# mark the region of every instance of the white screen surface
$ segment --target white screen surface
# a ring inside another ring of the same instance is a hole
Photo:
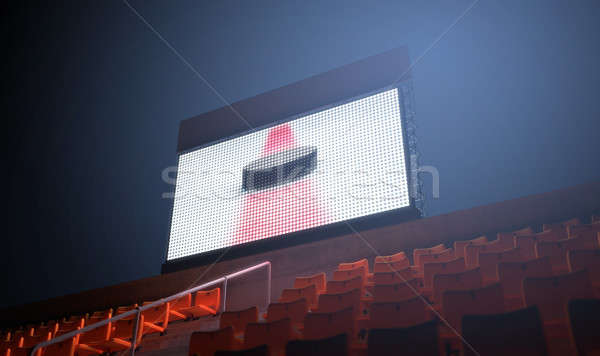
[[[409,196],[401,118],[397,89],[392,89],[342,104],[283,123],[180,155],[167,257],[167,261],[236,245],[409,206]],[[290,179],[270,181],[269,185],[261,186],[267,180],[255,175],[250,175],[253,179],[249,189],[245,189],[244,172],[263,163],[285,165],[298,169],[289,175]]]

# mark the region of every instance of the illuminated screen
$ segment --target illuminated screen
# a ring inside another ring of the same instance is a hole
[[[409,196],[398,90],[394,88],[312,113],[266,128],[262,128],[246,134],[180,154],[179,159],[167,260],[171,260],[303,230],[409,206]]]

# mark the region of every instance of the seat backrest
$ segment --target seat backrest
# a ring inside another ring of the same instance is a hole
[[[353,289],[353,290],[341,293],[334,294],[326,293],[319,295],[318,309],[317,312],[324,313],[336,312],[337,311],[349,308],[352,308],[358,317],[360,310],[360,301],[361,293],[360,289]]]
[[[425,301],[420,297],[417,296],[412,298],[396,302],[375,302],[371,304],[370,313],[370,318],[368,323],[369,329],[380,328],[397,328],[413,326],[424,322],[431,319],[431,315],[430,310]]]
[[[79,328],[83,328],[85,326],[85,322],[83,318],[81,317],[77,320],[68,320],[59,322],[59,326],[58,330],[55,335],[58,336],[75,330]]]
[[[500,282],[480,288],[467,290],[451,290],[443,293],[441,306],[442,314],[446,320],[452,327],[460,332],[462,316],[467,315],[476,315],[500,313],[504,312],[504,301],[502,289]]]
[[[164,328],[168,327],[169,319],[169,315],[170,315],[169,311],[170,303],[164,303],[159,305],[158,305],[151,308],[143,311],[144,318],[145,322],[154,324],[159,325]],[[153,302],[144,302],[143,305],[147,305]]]
[[[80,334],[79,339],[79,343],[83,344],[87,344],[93,341],[105,341],[109,339],[111,335],[112,327],[112,322],[108,322],[106,325],[93,329],[84,333]],[[112,309],[93,313],[88,319],[87,324],[91,325],[104,320],[112,318]]]
[[[283,303],[271,303],[268,308],[267,315],[267,321],[274,321],[285,318],[289,318],[295,324],[302,323],[306,314],[308,311],[308,304],[305,298],[302,298],[295,301]]]
[[[63,341],[48,346],[43,349],[43,356],[74,356],[77,347],[79,335],[76,336]]]
[[[454,252],[453,248],[449,248],[441,251],[428,254],[424,254],[419,257],[419,265],[417,265],[420,271],[423,271],[423,265],[427,263],[438,262],[447,262],[455,259]]]
[[[337,270],[333,272],[332,280],[336,281],[342,281],[354,278],[359,276],[362,280],[366,280],[366,269],[364,265],[360,265],[356,267],[351,269],[350,268],[341,270]]]
[[[465,246],[472,244],[474,245],[478,245],[487,243],[488,241],[486,236],[482,236],[470,240],[456,241],[454,243],[454,247],[455,257],[459,258],[465,256]]]
[[[126,340],[131,340],[132,338],[135,319],[131,319],[127,318],[118,320],[112,323],[114,327],[111,333],[111,338],[116,338]],[[143,328],[142,326],[144,322],[144,316],[140,315],[137,339],[136,343],[139,345],[143,332]]]
[[[582,270],[574,272],[555,276],[540,278],[525,278],[523,282],[524,301],[526,306],[536,305],[540,312],[542,319],[545,323],[553,321],[566,321],[566,310],[567,302],[571,299],[577,299],[594,298],[593,290],[586,270]]]
[[[343,293],[354,289],[358,289],[363,290],[364,282],[363,278],[359,276],[354,277],[346,280],[336,280],[327,282],[326,293]]]
[[[376,256],[374,261],[376,262],[374,263],[390,263],[407,260],[409,258],[408,257],[404,251],[401,251],[397,253],[392,255],[382,256]]]
[[[465,315],[462,321],[462,335],[469,345],[462,344],[463,355],[468,356],[482,355],[499,356],[511,355],[520,356],[543,356],[547,355],[546,343],[540,318],[537,308],[531,307],[511,312],[483,315]]]
[[[460,257],[449,261],[439,262],[434,262],[424,263],[423,268],[423,275],[424,287],[431,289],[433,285],[433,276],[436,274],[440,274],[457,273],[465,271],[466,267],[465,263],[464,258]]]
[[[326,276],[324,272],[318,273],[314,275],[301,277],[295,277],[293,288],[303,288],[310,285],[314,284],[316,286],[318,294],[325,291],[326,283]]]
[[[502,244],[499,240],[495,240],[489,242],[485,244],[474,245],[472,244],[465,246],[465,262],[467,267],[475,267],[479,266],[479,253],[484,252],[501,252],[512,247],[506,247],[506,244]]]
[[[412,356],[437,356],[442,354],[437,329],[437,320],[432,320],[427,322],[409,327],[401,328],[372,329],[369,331],[367,356],[373,356],[402,355]]]
[[[598,336],[598,325],[600,325],[600,299],[573,299],[568,304],[568,316],[570,335],[573,345],[575,345],[579,355],[590,355],[597,354],[600,350],[600,339]]]
[[[585,237],[575,237],[556,241],[540,241],[535,244],[536,257],[542,257],[549,256],[551,262],[553,271],[556,273],[563,273],[568,271],[567,253],[571,250],[591,248],[597,248],[597,242],[596,246],[587,244]]]
[[[35,328],[34,333],[36,335],[44,335],[51,332],[51,336],[54,337],[54,336],[58,330],[60,324],[56,321],[49,321],[45,324],[42,324]]]
[[[258,322],[258,309],[255,305],[251,307],[243,310],[235,311],[226,311],[220,314],[220,328],[225,328],[231,326],[235,333],[243,333],[248,323]]]
[[[348,356],[348,336],[344,333],[326,338],[307,340],[293,340],[287,343],[285,355],[288,356],[305,356],[309,355],[314,356]]]
[[[366,258],[354,262],[342,263],[339,264],[337,270],[353,270],[358,268],[362,266],[364,269],[365,273],[369,273],[369,268],[368,261]]]
[[[215,288],[215,289],[204,291],[198,291],[194,293],[193,298],[193,305],[196,306],[203,305],[217,312],[220,308],[221,298],[220,288]]]
[[[349,339],[354,338],[354,311],[352,307],[334,312],[326,313],[315,312],[317,313],[308,313],[305,318],[304,325],[303,335],[306,340],[324,339],[344,333],[347,334]]]
[[[373,268],[373,273],[387,272],[391,272],[408,268],[410,266],[410,262],[408,258],[403,259],[395,261],[387,262],[378,262],[376,261]]]
[[[267,345],[260,345],[255,347],[247,349],[239,350],[219,350],[214,353],[214,356],[269,356],[270,354],[269,349]]]
[[[413,263],[416,267],[421,265],[420,260],[421,256],[434,253],[438,253],[445,250],[447,248],[442,244],[438,244],[438,245],[428,248],[417,248],[413,250]]]
[[[497,235],[497,240],[503,245],[507,248],[513,248],[514,246],[514,236],[529,235],[533,234],[534,232],[532,228],[531,227],[527,227],[522,229],[510,232],[498,232]]]
[[[229,326],[218,330],[208,331],[198,331],[191,334],[189,346],[189,356],[213,356],[216,350],[226,350],[231,349],[234,345],[234,332],[233,327]]]
[[[435,274],[433,281],[433,293],[432,293],[435,303],[441,303],[442,299],[442,295],[445,291],[452,290],[465,290],[478,288],[482,286],[482,277],[479,267],[458,273],[444,274]]]
[[[519,262],[523,261],[519,249],[515,248],[511,248],[500,252],[484,252],[480,251],[478,256],[479,264],[484,282],[489,281],[497,281],[497,265],[502,262]]]
[[[569,267],[569,271],[572,272],[584,269],[588,270],[590,281],[594,284],[600,284],[600,249],[589,250],[591,249],[577,250],[577,249],[568,251],[567,258],[567,262]]]
[[[514,243],[515,247],[521,251],[521,256],[526,260],[536,258],[535,249],[535,244],[539,241],[556,241],[567,238],[567,234],[561,231],[549,230],[538,233],[529,235],[518,235],[514,237]]]
[[[292,326],[290,318],[285,318],[271,322],[249,323],[246,327],[244,338],[244,348],[253,348],[262,345],[268,345],[269,348],[272,354],[280,354],[285,348],[286,343],[292,338]]]
[[[40,334],[28,335],[24,336],[22,343],[22,348],[32,348],[36,345],[42,342],[50,340],[52,336],[50,332],[46,332],[45,334],[39,333]]]
[[[316,305],[317,301],[317,290],[315,285],[309,285],[302,288],[292,288],[284,289],[278,302],[289,302],[297,300],[303,298],[308,302],[309,306]]]
[[[408,280],[415,278],[415,274],[412,268],[408,267],[407,268],[395,270],[396,271],[382,272],[376,272],[373,276],[373,280],[375,284],[383,284],[402,283]]]
[[[497,272],[499,281],[502,285],[505,298],[522,298],[523,292],[522,288],[523,280],[528,277],[548,277],[552,275],[552,271],[549,257],[545,257],[521,262],[502,262],[498,264]]]
[[[415,297],[418,292],[418,279],[413,278],[404,282],[389,284],[375,284],[373,290],[373,294],[374,302],[397,302],[401,301]]]

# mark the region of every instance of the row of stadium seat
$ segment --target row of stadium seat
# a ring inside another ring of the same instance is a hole
[[[494,314],[493,318],[531,318],[539,320],[544,347],[552,354],[571,354],[574,349],[574,329],[582,336],[588,328],[574,328],[571,313],[565,308],[571,300],[595,300],[600,297],[600,224],[594,216],[591,224],[582,224],[578,218],[559,223],[544,225],[540,233],[528,228],[498,234],[495,240],[490,241],[484,236],[464,241],[456,241],[451,248],[442,244],[428,248],[414,249],[410,255],[402,251],[389,256],[376,256],[371,269],[367,259],[339,264],[328,281],[325,273],[296,277],[292,287],[283,290],[278,301],[269,305],[266,313],[261,314],[257,307],[236,311],[220,312],[220,290],[201,291],[144,311],[140,317],[141,327],[136,337],[136,344],[140,344],[144,335],[165,332],[172,321],[219,315],[219,330],[194,333],[190,339],[189,355],[212,355],[216,352],[225,353],[267,352],[272,355],[297,354],[295,350],[315,347],[325,350],[328,343],[343,345],[345,354],[379,354],[375,351],[386,335],[409,334],[415,330],[435,330],[435,346],[440,354],[461,350],[469,352],[466,333],[477,333],[477,328],[470,329],[468,320],[482,323],[487,314]],[[3,333],[0,356],[28,355],[36,344],[137,308],[137,304],[70,318],[18,329]],[[38,356],[89,354],[101,354],[130,348],[133,337],[134,316],[130,316],[40,350]]]
[[[99,311],[83,316],[72,316],[59,321],[49,321],[36,326],[30,326],[12,331],[4,332],[0,346],[0,356],[30,355],[36,344],[106,320],[114,316],[136,309],[139,305],[135,305],[117,307],[113,314],[113,309]],[[73,355],[77,353],[89,355],[108,353],[130,349],[132,344],[136,315],[132,315],[113,322],[109,322],[104,325],[82,333],[73,338],[38,350],[37,356]],[[165,332],[170,321],[202,317],[208,315],[215,315],[220,307],[220,288],[207,291],[200,291],[193,294],[188,294],[172,302],[168,302],[143,311],[140,316],[138,332],[136,336],[136,344],[140,344],[142,337],[148,334]],[[142,305],[147,305],[152,302],[146,302]]]
[[[278,302],[270,304],[265,315],[259,315],[257,308],[221,314],[220,329],[208,332],[196,332],[191,337],[189,354],[201,356],[232,352],[253,354],[264,351],[271,355],[295,354],[289,345],[299,345],[294,339],[313,342],[344,335],[348,352],[375,354],[373,346],[385,330],[395,330],[390,335],[412,328],[435,329],[436,354],[461,350],[468,354],[463,337],[466,332],[477,334],[479,329],[468,322],[481,323],[487,317],[506,320],[525,318],[523,325],[536,325],[542,338],[539,349],[549,350],[551,354],[567,355],[574,352],[574,343],[567,305],[571,300],[596,301],[600,296],[600,224],[581,224],[576,218],[559,224],[545,225],[542,232],[536,233],[530,228],[499,234],[493,242],[484,237],[466,241],[458,241],[449,249],[443,245],[413,250],[412,263],[405,252],[376,257],[371,272],[367,259],[340,264],[328,281],[325,273],[296,278],[292,288],[284,289]],[[529,349],[522,346],[508,350],[511,344],[496,346],[507,354]],[[534,241],[527,246],[521,242]]]

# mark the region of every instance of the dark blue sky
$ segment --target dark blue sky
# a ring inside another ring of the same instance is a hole
[[[218,98],[120,1],[90,1],[7,9],[3,23],[10,55],[5,57],[4,129],[8,171],[5,175],[5,242],[8,266],[4,280],[11,287],[0,297],[0,305],[18,304],[158,274],[168,234],[170,200],[161,199],[161,193],[172,189],[161,180],[161,170],[176,163],[175,149],[179,121],[223,105]],[[480,1],[413,69],[421,164],[436,166],[440,173],[440,199],[433,200],[428,189],[427,213],[435,215],[599,179],[600,85],[600,4],[596,1]],[[235,1],[200,2],[131,1],[133,5],[230,103],[402,45],[406,45],[415,61],[472,2],[468,1],[342,1]]]

